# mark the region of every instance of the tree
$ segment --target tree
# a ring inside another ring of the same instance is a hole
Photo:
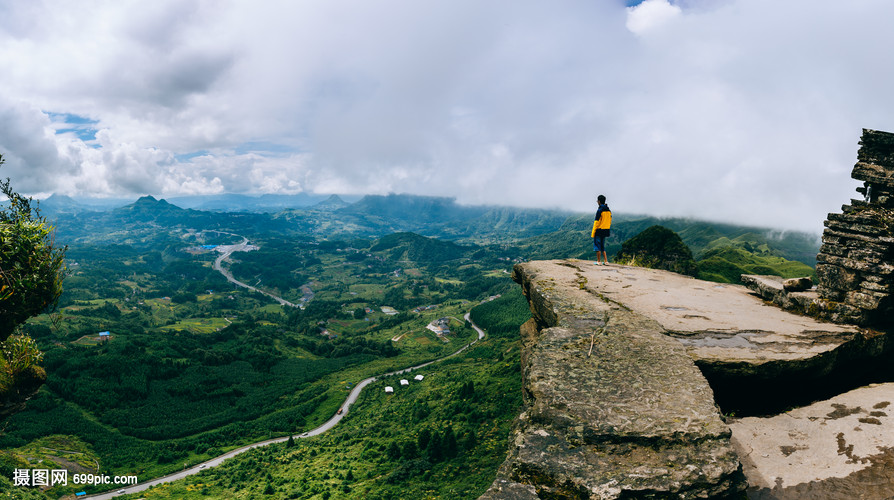
[[[0,182],[0,190],[7,198],[7,203],[0,211],[0,349],[0,405],[14,412],[15,403],[26,400],[33,394],[46,378],[44,370],[37,365],[42,359],[42,354],[30,337],[21,335],[11,336],[24,321],[56,304],[62,291],[64,247],[60,249],[54,245],[52,228],[40,214],[36,206],[32,207],[30,198],[26,198],[13,191],[8,180]],[[1,411],[0,418],[5,417],[8,413]],[[0,166],[4,161],[0,155]]]
[[[392,441],[389,446],[387,452],[388,457],[393,461],[395,461],[401,458],[401,451],[399,445],[394,441]]]
[[[431,436],[426,448],[426,452],[429,458],[433,462],[438,462],[443,459],[442,438],[438,431],[434,431]]]
[[[452,426],[448,426],[447,430],[445,432],[442,440],[443,456],[449,459],[456,457],[458,451],[457,442],[456,436]]]
[[[468,451],[473,449],[477,444],[476,432],[472,428],[468,433],[464,441],[464,449]]]
[[[402,457],[405,459],[413,459],[418,457],[419,452],[415,441],[408,441],[403,444],[402,451]]]
[[[620,251],[615,257],[615,262],[644,267],[668,270],[677,273],[695,276],[698,270],[691,251],[674,231],[659,225],[653,225],[640,233],[624,242]]]
[[[417,439],[418,448],[421,450],[426,450],[428,445],[431,438],[431,431],[427,428],[423,428],[419,433]]]
[[[0,341],[6,340],[22,322],[55,304],[62,292],[62,282],[64,271],[63,260],[65,248],[56,247],[53,240],[53,229],[39,213],[38,207],[31,207],[31,198],[26,198],[13,191],[8,180],[0,182],[0,189],[8,199],[8,205],[0,211]],[[0,155],[0,166],[4,161]]]

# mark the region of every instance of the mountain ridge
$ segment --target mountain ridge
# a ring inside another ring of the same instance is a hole
[[[311,207],[286,209],[275,213],[208,211],[182,208],[166,200],[146,195],[127,205],[106,212],[69,210],[56,213],[57,236],[64,242],[83,241],[118,243],[121,233],[108,231],[110,227],[127,228],[129,241],[154,239],[160,225],[170,228],[217,229],[239,234],[276,234],[330,240],[351,240],[357,238],[378,238],[395,233],[413,233],[452,242],[518,247],[517,259],[545,259],[571,257],[589,259],[592,255],[592,243],[588,235],[593,215],[554,210],[492,206],[463,206],[450,198],[392,194],[388,195],[370,195],[350,204],[336,194]],[[638,215],[616,214],[611,235],[606,242],[609,255],[616,254],[624,241],[657,224],[676,232],[692,252],[697,261],[709,256],[709,252],[722,248],[733,247],[754,255],[802,262],[813,268],[819,247],[818,235],[712,222]],[[735,266],[724,265],[726,270],[716,275],[735,275]],[[70,203],[70,199],[60,198],[58,206]]]

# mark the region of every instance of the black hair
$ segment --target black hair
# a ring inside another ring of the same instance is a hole
[[[604,204],[606,200],[606,197],[603,195],[598,195],[597,199],[599,204]]]

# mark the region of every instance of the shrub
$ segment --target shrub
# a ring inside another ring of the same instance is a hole
[[[659,225],[653,225],[640,233],[624,242],[620,251],[615,258],[616,262],[631,265],[666,270],[692,276],[696,275],[698,270],[691,251],[674,231]]]

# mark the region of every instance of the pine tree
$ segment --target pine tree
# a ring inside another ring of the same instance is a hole
[[[420,450],[426,450],[431,439],[431,431],[427,428],[423,428],[419,433],[417,440],[417,445]]]
[[[443,459],[442,440],[441,436],[436,430],[432,434],[430,439],[426,448],[426,452],[432,462],[437,462]]]
[[[395,441],[392,441],[389,446],[387,450],[387,455],[393,462],[401,458],[401,451],[398,445]]]
[[[448,426],[443,437],[442,442],[443,454],[445,458],[450,459],[455,458],[457,454],[458,450],[456,436],[452,428],[452,426]]]
[[[464,443],[464,449],[468,451],[474,448],[477,444],[477,439],[476,434],[474,430],[470,430],[466,436]]]

